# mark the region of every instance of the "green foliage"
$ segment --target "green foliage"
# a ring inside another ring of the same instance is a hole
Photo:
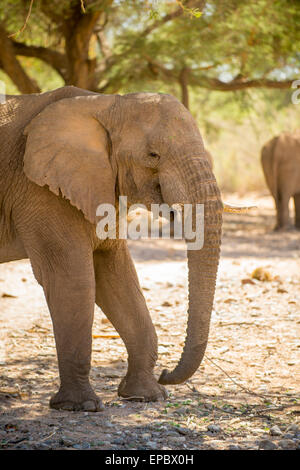
[[[206,2],[203,12],[198,9],[197,2],[173,0],[167,1],[117,0],[113,1],[97,0],[84,0],[84,7],[86,14],[95,11],[100,11],[106,13],[99,23],[105,22],[104,30],[111,52],[115,59],[113,65],[106,68],[100,78],[100,87],[105,85],[107,92],[141,86],[155,86],[156,81],[169,85],[171,81],[177,85],[179,74],[183,67],[188,67],[190,72],[189,85],[193,88],[207,87],[208,79],[218,79],[225,83],[239,77],[249,79],[270,78],[284,80],[297,77],[300,66],[300,8],[298,0],[227,0],[223,2],[212,0]],[[72,8],[81,4],[80,0],[35,0],[28,23],[22,34],[15,37],[18,41],[54,49],[63,53],[65,47],[63,33],[64,24],[71,16]],[[28,12],[30,0],[8,0],[0,3],[0,20],[10,33],[20,30]],[[98,45],[90,46],[91,52],[100,62],[103,58],[103,53]],[[164,21],[165,16],[177,10],[182,10],[182,14],[169,21]]]
[[[164,10],[163,6],[163,2],[161,2],[156,5],[147,1],[149,2],[146,2],[149,8],[149,15],[151,19],[157,19],[161,18],[161,10]],[[203,12],[198,9],[200,8],[190,8],[185,5],[182,1],[178,0],[174,0],[175,1],[172,3],[176,3],[182,8],[183,12],[188,13],[191,17],[200,18]]]
[[[240,74],[245,77],[256,78],[274,76],[283,79],[295,76],[295,72],[299,70],[300,32],[300,11],[299,4],[290,0],[272,1],[268,0],[234,1],[229,0],[225,2],[209,1],[200,19],[190,15],[182,15],[175,20],[164,24],[145,36],[138,34],[145,29],[149,21],[142,5],[130,1],[126,6],[120,1],[119,23],[117,29],[111,32],[113,44],[117,44],[121,62],[125,61],[125,67],[135,67],[139,64],[139,68],[143,73],[137,75],[137,79],[153,80],[159,77],[165,80],[163,67],[172,72],[174,81],[183,65],[190,67],[192,76],[191,85],[201,87],[205,78],[223,78],[225,82]],[[150,58],[153,62],[154,72],[146,68]],[[130,27],[123,16],[130,16]],[[161,18],[163,9],[161,6],[159,12]],[[158,18],[151,18],[154,24]],[[172,78],[169,73],[168,82]],[[126,84],[126,75],[123,80]]]

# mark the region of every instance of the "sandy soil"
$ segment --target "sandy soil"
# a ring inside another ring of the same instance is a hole
[[[116,388],[126,369],[126,352],[123,344],[100,310],[96,309],[93,334],[107,337],[93,339],[92,383],[106,405],[105,411],[98,413],[62,412],[48,409],[48,400],[58,385],[55,345],[50,318],[42,291],[34,279],[28,261],[0,264],[0,449],[253,449],[294,449],[300,446],[299,408],[299,373],[300,233],[295,231],[276,233],[270,231],[275,222],[271,197],[251,194],[242,199],[235,195],[227,196],[228,202],[255,202],[258,208],[246,215],[225,215],[222,253],[209,342],[204,361],[195,375],[185,384],[168,387],[169,397],[167,401],[155,403],[133,403],[117,398]],[[184,339],[187,299],[186,254],[184,242],[168,240],[129,242],[142,287],[159,337],[159,357],[156,370],[157,376],[163,368],[173,366],[180,356]],[[265,281],[252,278],[252,272],[259,267],[269,280]]]

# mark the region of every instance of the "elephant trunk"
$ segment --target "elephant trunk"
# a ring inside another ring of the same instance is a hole
[[[204,204],[204,243],[201,249],[193,250],[189,249],[190,244],[188,242],[189,300],[188,317],[186,339],[183,351],[178,364],[173,371],[163,370],[158,383],[165,384],[177,384],[183,382],[193,375],[198,368],[203,358],[206,348],[208,339],[210,320],[213,303],[220,252],[222,216],[222,204],[219,190],[208,162],[199,156],[191,159],[184,159],[182,165],[180,173],[186,183],[188,203],[192,204],[193,208],[198,204]],[[195,210],[193,210],[193,229],[195,229]],[[169,196],[174,204],[174,194]]]

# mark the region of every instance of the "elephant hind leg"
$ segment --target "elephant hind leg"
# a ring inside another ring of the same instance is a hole
[[[290,195],[284,194],[279,194],[275,200],[276,204],[277,216],[277,221],[276,225],[275,230],[278,230],[288,228],[289,224],[290,224],[289,209],[289,205]]]
[[[294,195],[294,199],[295,215],[295,225],[297,229],[300,229],[300,193],[298,193]]]

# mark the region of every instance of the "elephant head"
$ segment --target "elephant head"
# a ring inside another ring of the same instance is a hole
[[[163,371],[159,381],[163,384],[176,384],[187,380],[198,368],[204,355],[208,338],[210,319],[213,302],[220,249],[222,216],[222,204],[220,194],[195,121],[185,107],[172,96],[162,94],[134,93],[125,96],[92,94],[63,99],[48,106],[30,122],[25,131],[28,136],[24,161],[24,170],[29,179],[42,186],[47,184],[53,192],[66,198],[81,211],[92,224],[96,222],[96,207],[103,202],[114,204],[118,195],[126,195],[130,204],[141,203],[149,207],[154,203],[204,205],[204,244],[202,250],[188,250],[189,284],[189,302],[186,340],[180,361],[172,372]]]

